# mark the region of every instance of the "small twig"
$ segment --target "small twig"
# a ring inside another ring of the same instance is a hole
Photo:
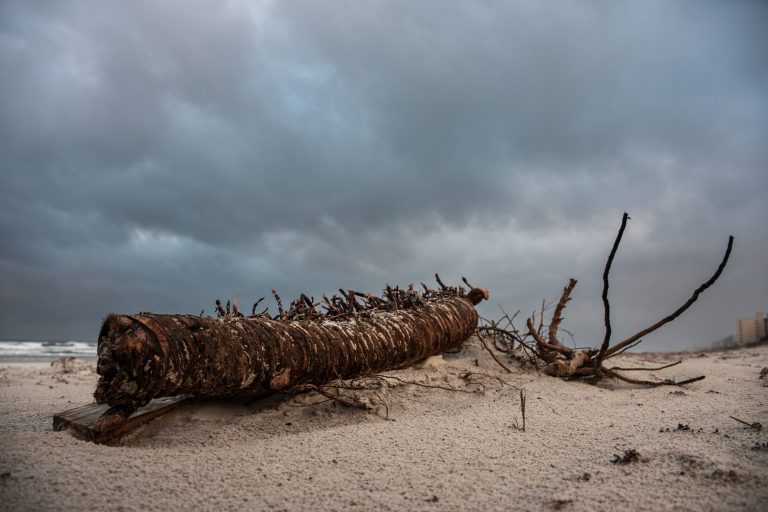
[[[684,380],[685,381],[676,382],[672,380],[657,381],[653,381],[634,379],[630,378],[606,368],[602,368],[602,372],[609,377],[613,377],[626,382],[638,385],[656,387],[665,385],[678,386],[689,384],[696,381],[703,380],[706,376],[699,376]]]
[[[749,423],[733,416],[729,416],[730,418],[747,426],[753,429],[758,431],[762,430],[762,424],[759,422]]]
[[[701,375],[703,376],[699,376],[691,378],[678,382],[671,381],[669,384],[674,385],[680,386],[706,379],[705,378],[705,376]]]
[[[503,308],[499,304],[499,308],[502,312],[504,316],[503,317],[507,322],[508,327],[512,329],[515,334],[518,334],[518,329],[515,327],[514,322],[515,318],[520,314],[520,310],[517,311],[510,317]]]
[[[375,391],[386,385],[389,379],[408,385],[471,394],[475,393],[475,391],[408,380],[395,376],[379,374],[371,374],[346,381],[340,380],[321,385],[309,384],[304,384],[294,388],[295,392],[314,391],[327,399],[338,403],[346,407],[352,407],[360,409],[373,410],[383,406],[385,410],[385,417],[388,418],[389,410],[388,403]],[[375,397],[374,401],[355,395],[354,391],[371,391]],[[326,401],[324,400],[305,405],[312,405]],[[354,392],[350,394],[342,394],[343,391]]]
[[[392,379],[404,384],[408,385],[412,385],[420,387],[438,389],[455,392],[469,393],[473,393],[472,391],[466,390],[445,386],[435,385],[431,384],[427,384],[415,381],[411,381],[397,377],[378,374],[375,374],[370,376],[372,377],[380,379]]]
[[[570,340],[573,345],[573,350],[589,348],[587,347],[578,347],[577,348],[574,334],[569,330],[561,327],[558,330],[565,333],[570,339]]]
[[[385,413],[384,418],[388,420],[389,418],[389,407],[387,402],[375,391],[373,393],[374,395],[378,401],[376,412],[378,415],[379,409],[382,405],[385,409]]]
[[[526,428],[526,417],[525,413],[526,407],[526,398],[523,390],[521,388],[520,393],[520,403],[522,418],[522,431],[525,432]]]
[[[682,359],[677,361],[660,367],[652,368],[632,367],[628,368],[618,367],[611,367],[611,371],[657,371],[665,369],[682,363]]]
[[[477,330],[476,333],[480,341],[483,348],[489,353],[496,363],[504,369],[508,373],[512,373],[511,369],[508,368],[505,364],[501,362],[491,350],[486,343],[482,335]]]
[[[272,291],[273,295],[276,300],[278,306],[278,310],[279,318],[283,318],[285,314],[283,307],[282,301],[277,292],[274,288]]]
[[[492,375],[482,372],[478,372],[466,371],[458,375],[461,379],[466,381],[467,383],[478,384],[480,383],[475,382],[475,378],[491,379],[497,382],[502,386],[509,386],[517,389],[515,386],[497,376]]]
[[[344,406],[354,408],[369,410],[371,409],[371,405],[360,401],[360,400],[355,397],[350,397],[343,395],[337,391],[337,393],[332,393],[324,386],[312,386],[311,388],[307,388],[317,392],[328,399],[339,403]]]
[[[263,297],[259,299],[253,304],[252,311],[252,316],[256,315],[256,309],[259,303],[263,301],[264,299],[264,297]]]

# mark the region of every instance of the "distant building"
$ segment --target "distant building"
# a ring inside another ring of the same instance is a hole
[[[736,332],[734,337],[736,344],[740,345],[757,342],[762,339],[766,338],[766,316],[764,312],[760,311],[755,314],[754,318],[748,319],[738,319],[737,321]]]

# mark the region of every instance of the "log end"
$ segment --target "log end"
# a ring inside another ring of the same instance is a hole
[[[137,381],[141,373],[146,372],[153,362],[157,343],[152,342],[152,334],[132,317],[128,315],[110,315],[105,320],[99,334],[97,372],[101,376],[94,394],[97,403],[121,407],[130,412],[148,403],[153,397],[153,392],[140,388]]]

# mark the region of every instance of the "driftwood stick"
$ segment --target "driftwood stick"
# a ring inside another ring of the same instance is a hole
[[[610,340],[612,332],[610,320],[610,304],[608,299],[609,279],[609,272],[623,235],[627,222],[630,218],[628,214],[624,211],[622,219],[621,225],[605,266],[603,274],[603,284],[602,299],[604,307],[604,316],[605,332],[604,339],[599,352],[596,358],[596,367],[600,368],[604,356],[610,345]]]
[[[734,419],[734,420],[747,426],[751,426],[751,424],[745,421],[735,417],[729,415],[729,418]]]
[[[656,387],[664,385],[682,386],[696,381],[703,380],[706,376],[700,376],[684,380],[685,381],[676,382],[671,380],[657,381],[639,380],[630,378],[606,368],[602,368],[602,372],[609,377],[613,377],[626,382],[638,385]]]
[[[701,375],[703,376],[699,376],[688,379],[678,382],[671,382],[673,383],[670,383],[675,385],[680,386],[705,379],[705,376]]]
[[[614,367],[611,368],[612,371],[657,371],[665,369],[682,363],[682,359],[677,361],[660,367],[653,368],[631,367],[630,368]]]
[[[728,417],[751,428],[755,430],[762,430],[762,423],[758,422],[749,423],[745,421],[730,415]]]
[[[654,324],[619,343],[605,352],[608,357],[617,351],[665,325],[678,317],[684,312],[698,299],[699,295],[713,284],[718,279],[725,267],[731,254],[734,238],[733,236],[729,236],[728,245],[722,260],[714,274],[704,283],[695,290],[692,295],[684,304],[671,314]]]

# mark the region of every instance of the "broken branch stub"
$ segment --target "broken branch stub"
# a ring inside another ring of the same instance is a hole
[[[487,290],[446,287],[441,291],[430,290],[416,300],[398,300],[393,309],[386,309],[389,303],[382,299],[342,314],[333,309],[324,315],[306,306],[299,320],[288,320],[282,306],[278,319],[261,314],[249,317],[226,315],[218,318],[187,315],[139,314],[133,315],[110,315],[104,322],[99,336],[97,373],[101,376],[95,394],[96,402],[109,404],[115,414],[124,416],[156,397],[184,394],[198,396],[222,396],[246,394],[267,394],[308,384],[321,385],[335,379],[346,379],[402,367],[455,347],[471,336],[477,325],[478,315],[474,306],[488,297]]]

